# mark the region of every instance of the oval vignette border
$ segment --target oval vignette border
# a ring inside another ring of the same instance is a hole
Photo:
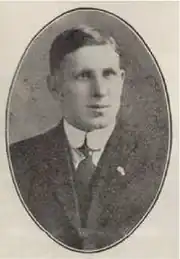
[[[150,48],[143,38],[134,28],[134,27],[122,18],[114,13],[104,9],[92,7],[79,7],[68,10],[57,16],[49,22],[44,25],[32,38],[25,49],[19,61],[14,74],[9,90],[6,104],[5,129],[5,133],[6,151],[8,159],[8,164],[13,182],[17,193],[23,206],[26,210],[28,214],[31,218],[41,230],[45,232],[50,238],[58,244],[67,249],[71,251],[87,254],[98,253],[109,249],[114,247],[121,243],[125,240],[143,223],[145,219],[153,208],[157,201],[161,192],[166,178],[170,160],[172,147],[172,117],[170,103],[166,82],[157,60],[153,54]],[[145,49],[150,55],[154,64],[156,67],[162,81],[162,86],[164,89],[164,94],[166,102],[168,119],[168,126],[169,130],[168,143],[167,157],[164,171],[162,175],[163,175],[160,185],[155,197],[146,213],[133,229],[121,239],[111,245],[98,250],[88,251],[79,250],[68,246],[62,242],[61,242],[54,237],[37,221],[29,210],[27,206],[24,202],[19,189],[16,182],[15,177],[11,163],[9,152],[8,143],[8,131],[9,127],[8,122],[8,109],[11,97],[11,94],[16,77],[20,68],[22,64],[23,60],[31,46],[31,45],[46,28],[51,25],[57,20],[70,13],[74,12],[82,10],[88,11],[92,10],[102,12],[112,16],[117,19],[121,22],[138,37],[139,40],[143,45]]]

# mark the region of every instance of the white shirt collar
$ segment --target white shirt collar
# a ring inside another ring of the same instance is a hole
[[[87,133],[87,144],[89,148],[94,149],[100,149],[104,148],[115,126],[115,123],[114,123],[107,127],[102,129],[95,130],[91,132],[88,133],[76,128],[70,124],[64,119],[64,127],[67,138],[72,148],[78,148],[82,146],[84,142],[85,136]]]

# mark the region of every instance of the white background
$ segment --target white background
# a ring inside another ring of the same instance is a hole
[[[33,258],[31,259],[40,258],[74,258],[88,258],[151,259],[177,259],[178,225],[178,15],[178,2],[129,2],[125,2],[110,4],[86,2],[81,4],[76,2],[68,3],[33,2],[29,3],[17,2],[6,3],[0,2],[0,110],[0,205],[0,258]],[[112,249],[96,254],[81,254],[67,250],[54,242],[44,232],[39,229],[26,212],[17,195],[14,187],[8,165],[5,143],[5,109],[9,90],[14,73],[20,58],[32,37],[48,22],[63,12],[79,6],[103,8],[116,14],[127,21],[138,31],[150,48],[158,61],[165,78],[170,99],[173,124],[173,144],[170,164],[166,180],[158,201],[149,215],[140,227],[125,241]]]

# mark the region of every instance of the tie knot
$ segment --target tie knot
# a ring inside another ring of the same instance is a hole
[[[78,148],[80,152],[84,154],[85,156],[86,157],[91,156],[93,151],[92,149],[88,147],[87,142],[87,136],[85,136],[84,142],[82,146],[79,148]]]
[[[93,152],[100,150],[101,149],[93,149],[89,147],[88,148],[87,140],[87,136],[86,134],[83,145],[79,148],[77,149],[82,153],[83,153],[85,157],[92,156]]]

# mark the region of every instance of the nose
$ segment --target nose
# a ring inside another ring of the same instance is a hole
[[[107,95],[107,90],[108,92],[107,86],[102,77],[99,76],[99,77],[94,78],[93,83],[92,92],[93,90],[93,97],[103,97]]]

